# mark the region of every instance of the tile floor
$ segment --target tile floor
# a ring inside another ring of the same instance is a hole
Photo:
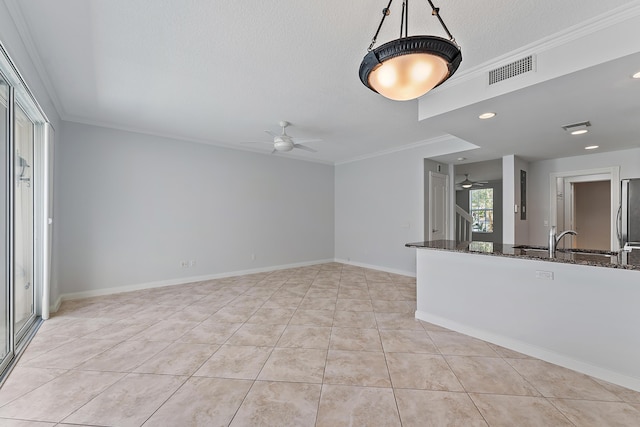
[[[413,318],[415,307],[415,279],[334,263],[65,302],[57,314],[44,323],[0,392],[0,425],[7,427],[44,426],[333,426],[640,426],[640,394]]]

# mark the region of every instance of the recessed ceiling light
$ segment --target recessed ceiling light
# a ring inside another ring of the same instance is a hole
[[[599,146],[597,145],[589,145],[591,146],[587,146],[586,145],[585,150],[591,150],[599,148]]]
[[[636,79],[640,79],[640,71],[632,75],[632,78]]]
[[[488,119],[492,118],[496,116],[496,113],[492,112],[487,112],[478,116],[479,119]]]
[[[580,128],[582,129],[578,129],[571,131],[571,135],[581,135],[586,133],[589,131],[585,128]]]
[[[464,157],[459,157],[458,156],[457,161],[463,161],[467,159]]]

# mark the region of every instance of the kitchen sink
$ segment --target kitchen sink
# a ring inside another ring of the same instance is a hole
[[[549,257],[547,248],[520,247],[514,246],[516,250],[515,255],[523,255],[535,257],[545,258]]]
[[[571,249],[557,249],[555,258],[565,260],[569,260],[581,262],[613,263],[617,263],[617,253],[608,251]],[[522,255],[540,258],[549,258],[548,252],[548,248],[539,246],[518,245],[513,246],[516,255]]]
[[[617,253],[612,253],[584,252],[572,250],[566,251],[560,251],[555,254],[559,257],[567,257],[563,259],[570,259],[576,261],[594,262],[601,263],[611,263],[617,260]]]

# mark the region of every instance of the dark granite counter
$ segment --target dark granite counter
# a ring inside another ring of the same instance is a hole
[[[640,271],[640,250],[612,252],[584,249],[557,249],[555,258],[549,258],[547,248],[540,246],[518,245],[511,245],[487,242],[465,242],[459,243],[449,240],[424,241],[423,242],[407,243],[406,247],[440,250],[508,257],[513,257],[543,261],[602,267],[627,269]]]

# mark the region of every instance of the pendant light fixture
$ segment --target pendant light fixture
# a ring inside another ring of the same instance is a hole
[[[401,101],[418,98],[445,81],[454,74],[460,64],[462,58],[460,48],[447,28],[439,14],[439,9],[434,6],[431,0],[427,0],[432,9],[432,15],[437,17],[449,39],[434,36],[420,35],[408,36],[408,0],[403,0],[400,30],[400,38],[388,42],[374,49],[373,47],[386,17],[390,14],[390,8],[393,0],[390,0],[387,7],[382,10],[383,16],[361,65],[359,71],[360,79],[365,86],[389,99]]]

